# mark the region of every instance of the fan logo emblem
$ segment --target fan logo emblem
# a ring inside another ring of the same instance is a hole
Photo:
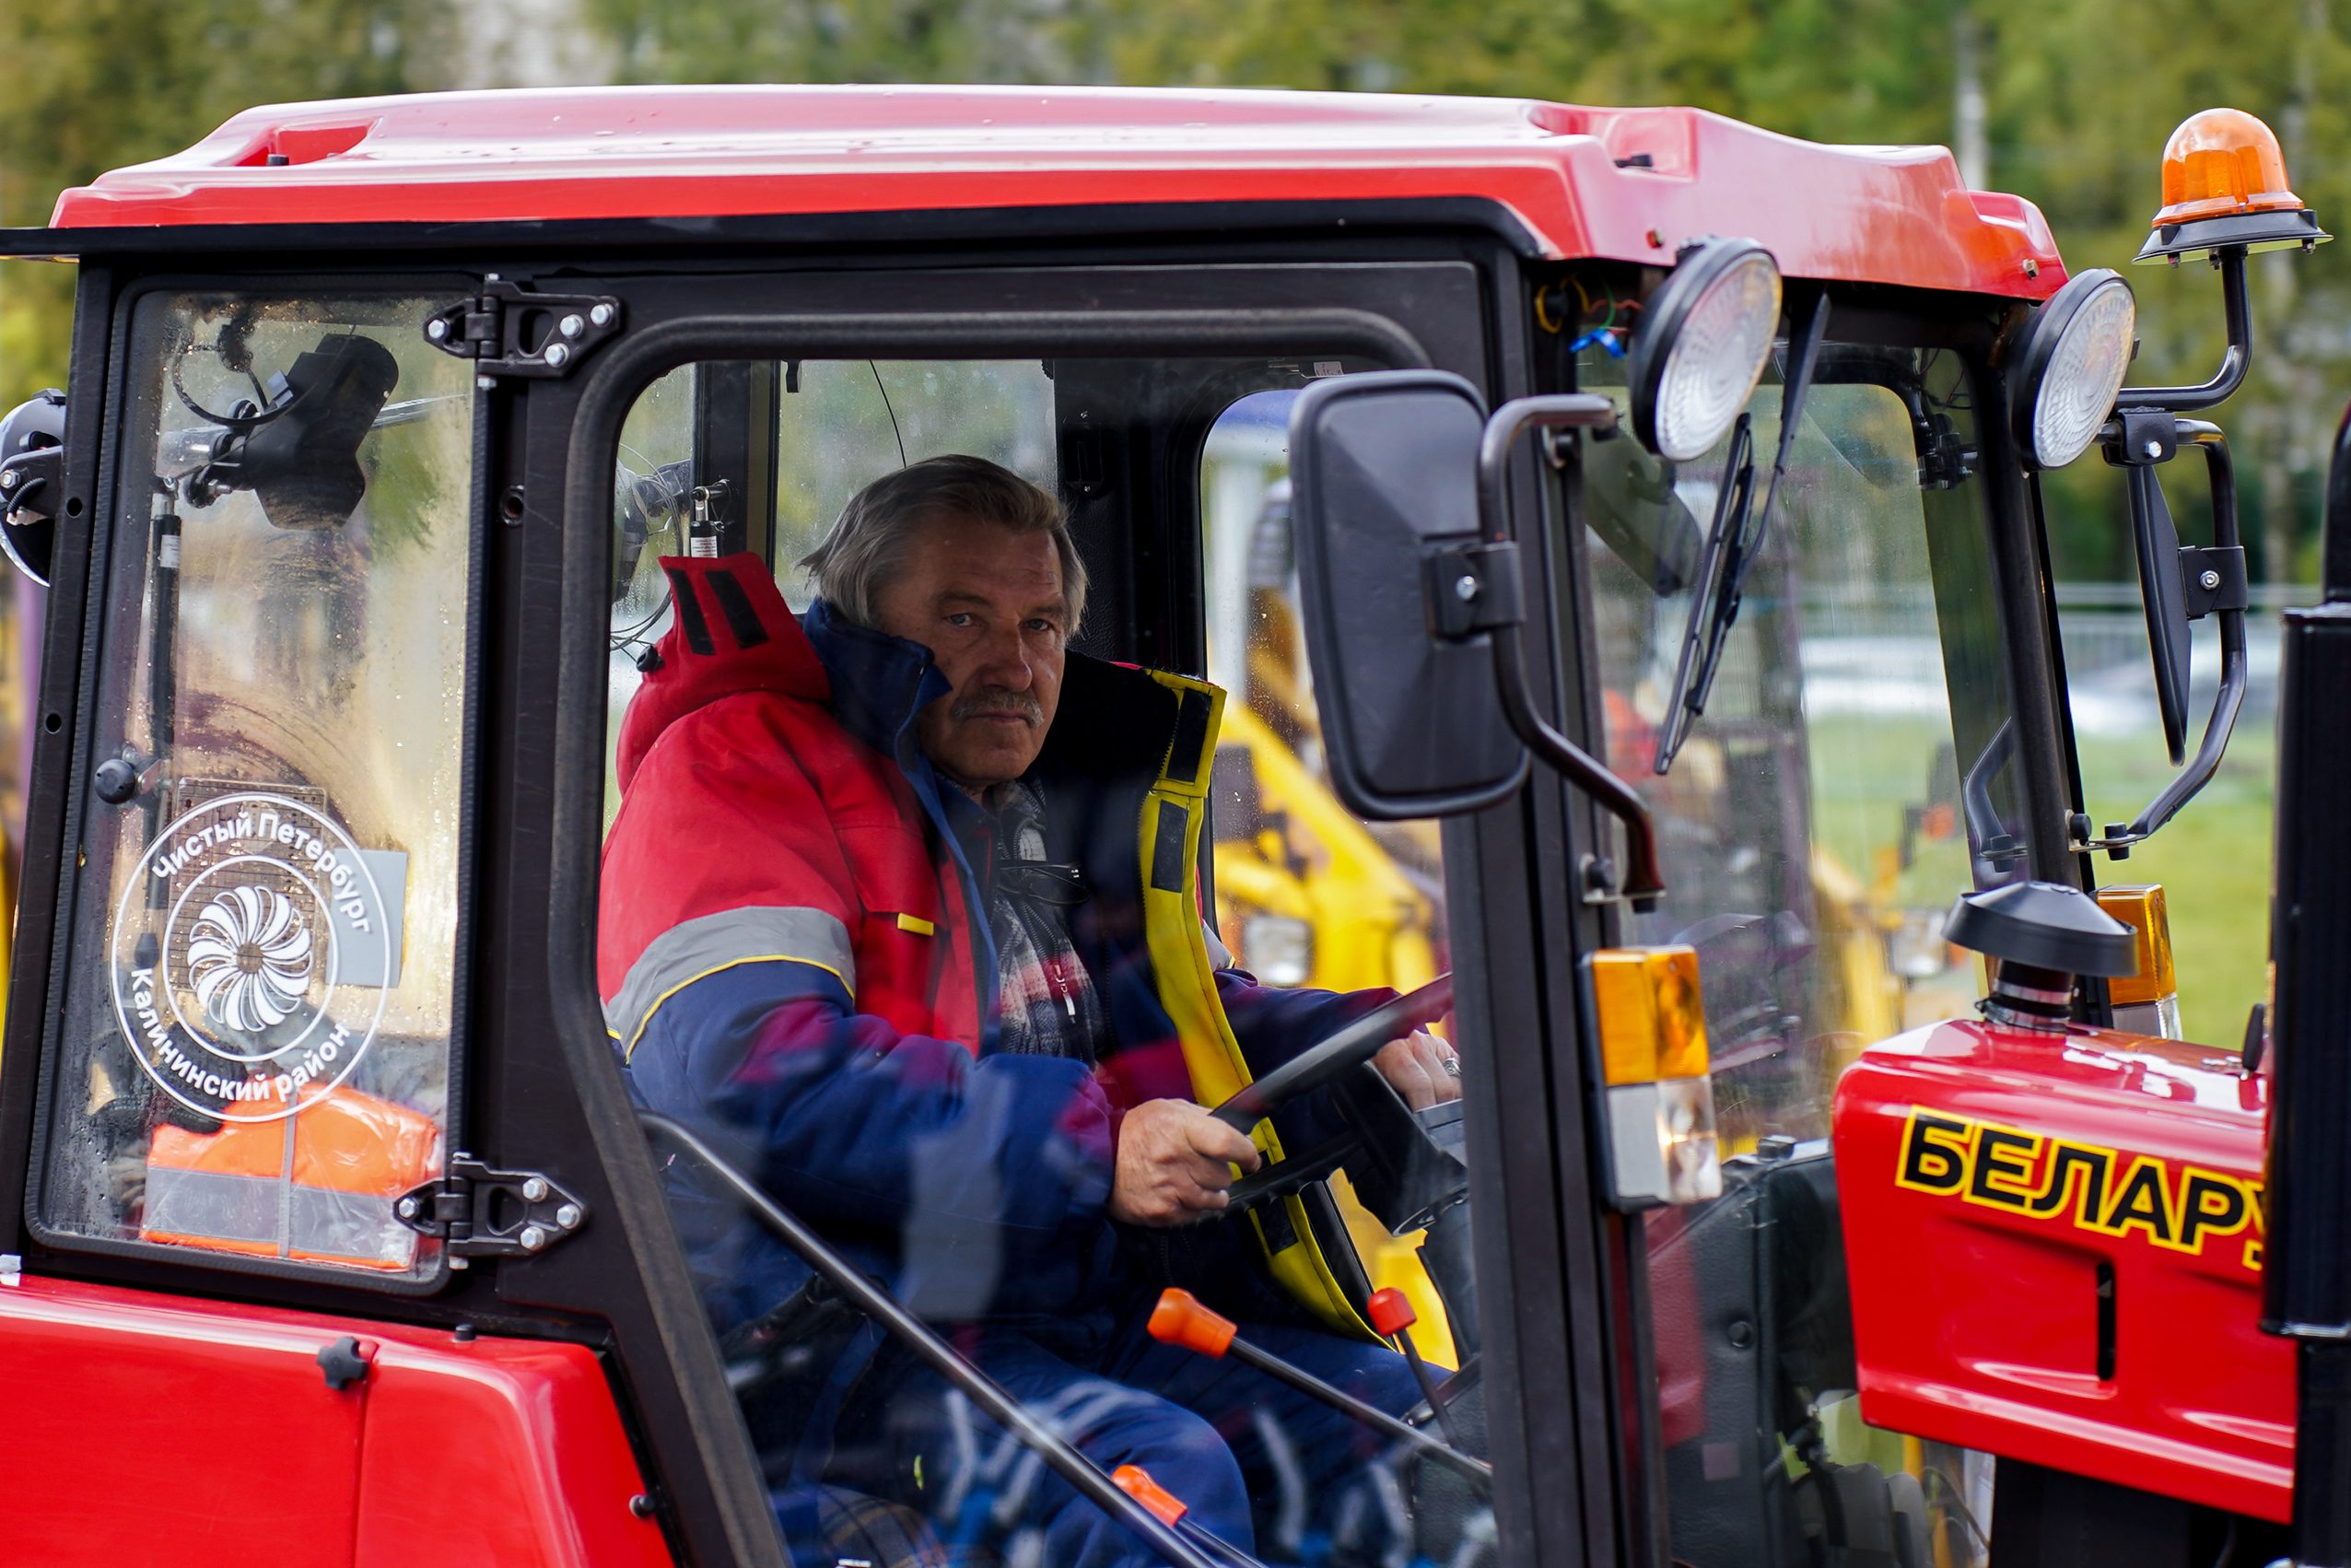
[[[396,936],[368,860],[340,825],[301,801],[266,792],[239,792],[204,802],[155,834],[116,903],[111,944],[115,1015],[141,1067],[173,1099],[205,1116],[236,1123],[278,1121],[348,1079],[377,1036],[389,995],[382,981],[397,971]]]
[[[254,1034],[289,1018],[305,996],[312,968],[313,948],[308,929],[290,899],[274,889],[249,885],[230,888],[206,905],[194,920],[188,948],[188,969],[197,1000],[210,1017],[230,1029]]]

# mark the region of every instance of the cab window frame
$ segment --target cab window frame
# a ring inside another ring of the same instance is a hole
[[[68,745],[70,760],[49,804],[63,813],[62,844],[81,845],[95,804],[91,789],[107,686],[124,678],[94,655],[102,638],[122,633],[108,621],[120,551],[146,549],[146,518],[120,505],[126,463],[137,444],[125,437],[141,367],[132,360],[135,317],[148,298],[202,293],[279,300],[366,297],[392,299],[461,294],[479,284],[460,269],[434,265],[374,272],[158,269],[121,279],[99,268],[77,288],[74,382],[98,392],[97,409],[76,397],[69,405],[69,462],[99,429],[94,463],[69,471],[68,491],[88,500],[80,527],[61,526],[47,602],[53,626],[44,632],[44,656],[67,646],[61,626],[71,626],[75,659],[44,659],[42,740]],[[84,867],[58,859],[42,908],[51,924],[20,928],[18,952],[46,955],[41,986],[17,989],[18,1031],[38,1002],[38,1033],[12,1033],[34,1084],[22,1152],[8,1149],[6,1179],[22,1181],[15,1204],[30,1238],[59,1256],[87,1258],[100,1272],[140,1283],[184,1284],[192,1275],[224,1273],[281,1282],[332,1299],[348,1291],[365,1297],[429,1298],[449,1289],[453,1270],[444,1250],[417,1276],[387,1275],[334,1264],[255,1257],[171,1243],[91,1235],[52,1224],[44,1211],[73,959]],[[474,427],[467,472],[464,623],[461,632],[466,703],[459,743],[450,1021],[442,1128],[443,1174],[465,1144],[474,1041],[468,1001],[475,980],[471,895],[477,884],[481,839],[474,812],[480,755],[486,554],[479,521],[487,514],[482,402],[477,394],[468,414]],[[103,326],[107,350],[102,369],[85,367],[85,331],[93,318]],[[19,890],[20,912],[29,912],[43,888],[29,860]],[[44,802],[28,795],[28,842],[33,838],[33,813]],[[74,699],[62,708],[53,694],[70,679]],[[77,619],[57,614],[69,601]]]
[[[605,574],[609,569],[609,466],[628,406],[658,375],[696,359],[1082,357],[1191,357],[1269,353],[1293,356],[1300,345],[1328,342],[1332,352],[1408,365],[1429,357],[1419,338],[1392,314],[1345,308],[1328,287],[1315,288],[1310,304],[1239,310],[1183,310],[1118,301],[1093,310],[1007,311],[998,291],[987,310],[955,310],[958,279],[924,291],[889,279],[889,295],[923,297],[930,309],[917,316],[888,309],[778,310],[717,314],[707,288],[659,317],[631,299],[633,331],[588,367],[567,427],[571,462],[564,473],[564,534],[582,546],[565,551],[563,678],[558,708],[553,900],[560,907],[591,909],[601,813],[587,806],[602,753]],[[605,1080],[595,1097],[619,1107],[619,1077],[594,1000],[591,921],[560,924],[549,952],[550,1014],[576,1074]],[[1477,291],[1477,337],[1453,341],[1448,353],[1490,380],[1484,291]],[[1509,1387],[1515,1323],[1490,1334],[1489,1363],[1501,1386]],[[1495,1457],[1510,1469],[1526,1427],[1516,1416],[1495,1423]],[[1583,1512],[1557,1492],[1522,1502],[1526,1513]],[[1529,857],[1514,849],[1505,904],[1521,898]],[[741,287],[788,297],[795,277],[742,281]],[[1550,1185],[1555,1152],[1548,1149],[1523,1178]],[[1244,278],[1217,278],[1215,292],[1248,298],[1243,269]],[[1530,1520],[1505,1519],[1505,1540],[1526,1536]],[[1480,1027],[1475,1001],[1464,1008],[1465,1027]],[[1488,1175],[1490,1204],[1500,1198],[1500,1175]],[[1308,268],[1267,268],[1296,275]],[[661,1248],[677,1258],[673,1236]]]

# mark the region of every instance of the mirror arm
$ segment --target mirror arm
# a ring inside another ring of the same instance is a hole
[[[1624,826],[1631,866],[1620,889],[1636,911],[1654,909],[1665,890],[1658,866],[1655,829],[1647,807],[1631,785],[1564,735],[1536,710],[1527,685],[1519,628],[1524,614],[1511,625],[1492,630],[1497,685],[1505,718],[1515,733],[1533,751]],[[1571,392],[1513,400],[1495,411],[1484,428],[1479,457],[1479,496],[1482,525],[1491,541],[1516,547],[1507,492],[1509,456],[1519,437],[1530,429],[1612,428],[1617,418],[1613,405],[1604,395]],[[1547,451],[1547,459],[1557,464],[1561,458]]]
[[[2091,839],[2087,817],[2076,813],[2074,848],[2078,852],[2106,851],[2113,860],[2124,859],[2131,846],[2150,837],[2172,818],[2216,774],[2247,692],[2248,670],[2245,606],[2223,601],[2216,608],[2223,650],[2220,686],[2196,755],[2128,825],[2110,826],[2106,837]],[[2185,419],[2175,422],[2180,441],[2199,446],[2205,458],[2212,490],[2216,552],[2236,552],[2241,547],[2235,496],[2233,464],[2223,432],[2209,422]]]
[[[1054,1428],[1041,1421],[987,1374],[957,1353],[939,1333],[881,1289],[685,1126],[660,1113],[639,1109],[637,1119],[648,1136],[684,1153],[717,1177],[812,1269],[860,1311],[898,1340],[1077,1492],[1148,1543],[1165,1562],[1185,1568],[1229,1568],[1230,1560],[1215,1561],[1136,1501]]]
[[[1961,778],[1960,796],[1963,815],[1975,854],[1988,860],[2018,858],[2023,851],[2008,835],[1991,793],[1991,782],[2013,758],[2016,748],[2015,720],[2004,719],[1983,751]]]
[[[2209,408],[2226,400],[2239,390],[2249,369],[2252,348],[2252,330],[2245,269],[2247,252],[2242,245],[2216,248],[2213,252],[2213,263],[2222,273],[2227,347],[2220,366],[2212,379],[2197,386],[2123,388],[2116,398],[2116,410],[2158,408],[2177,414]]]
[[[1657,862],[1655,829],[1645,805],[1631,786],[1546,721],[1533,708],[1527,689],[1517,637],[1498,635],[1494,639],[1498,685],[1505,718],[1521,739],[1542,759],[1585,792],[1602,810],[1616,817],[1625,828],[1630,866],[1621,892],[1637,912],[1654,909],[1665,890]]]

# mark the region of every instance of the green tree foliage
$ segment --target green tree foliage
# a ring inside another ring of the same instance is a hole
[[[2333,14],[2341,0],[2300,0],[2254,15],[2169,0],[1577,0],[1568,4],[1241,0],[1210,6],[1170,6],[1162,0],[1102,0],[1093,50],[1117,79],[1246,86],[1345,87],[1521,95],[1602,104],[1690,103],[1811,140],[1956,143],[1960,58],[1971,52],[1983,95],[1989,187],[2025,194],[2042,207],[2072,267],[2128,265],[2159,202],[2159,155],[2171,128],[2195,110],[2225,102],[2259,113],[2281,133],[2298,193],[2325,217],[2351,224],[2351,162],[2327,154],[2351,142],[2351,17]],[[2269,257],[2253,263],[2257,335],[2254,380],[2223,415],[2238,447],[2256,575],[2275,579],[2309,576],[2321,478],[2351,357],[2351,293],[2333,252],[2312,259]],[[2140,380],[2202,380],[2218,361],[2222,323],[2215,281],[2198,266],[2131,269],[2141,305]],[[2116,477],[2092,459],[2048,486],[2060,576],[2112,579],[2131,569]],[[2184,473],[2170,481],[2184,521],[2203,517],[2201,482]]]
[[[106,170],[169,155],[195,142],[234,113],[260,103],[404,91],[436,85],[456,17],[440,6],[383,0],[82,0],[69,6],[29,3],[0,6],[0,58],[11,62],[9,90],[0,96],[0,224],[46,223],[58,193]],[[64,382],[72,268],[11,263],[0,269],[0,407],[11,406],[35,388]]]
[[[2193,110],[2228,102],[2264,116],[2283,135],[2298,191],[2325,217],[2351,224],[2351,161],[2328,155],[2351,143],[2351,0],[2288,0],[2253,11],[2166,0],[576,0],[530,9],[512,0],[463,14],[470,50],[487,13],[529,32],[574,19],[599,44],[571,74],[630,82],[880,81],[1108,82],[1491,94],[1608,104],[1690,103],[1808,139],[1963,144],[1960,105],[1971,60],[1982,107],[1983,182],[2040,203],[2073,266],[2127,264],[2158,203],[2158,154],[2170,130]],[[251,103],[445,86],[461,14],[450,0],[90,0],[77,6],[0,6],[0,54],[16,67],[0,109],[0,221],[40,222],[61,187],[182,146]],[[2351,286],[2332,252],[2310,260],[2263,257],[2253,263],[2259,345],[2253,383],[2223,412],[2239,451],[2257,576],[2308,574],[2320,479],[2351,357]],[[2218,358],[2221,316],[2212,278],[2200,267],[2131,271],[2141,302],[2141,379],[2201,379]],[[0,267],[0,400],[63,377],[67,268]],[[2093,458],[2048,486],[2060,575],[2111,578],[2128,569],[2117,483]],[[2182,473],[2170,481],[2183,519],[2198,517],[2200,486]]]

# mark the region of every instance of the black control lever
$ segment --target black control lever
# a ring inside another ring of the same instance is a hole
[[[1239,1337],[1236,1324],[1203,1305],[1187,1291],[1172,1287],[1164,1292],[1147,1327],[1153,1339],[1218,1359],[1228,1355],[1326,1404],[1412,1450],[1417,1455],[1449,1468],[1491,1494],[1492,1466],[1453,1448],[1445,1442],[1315,1376]]]
[[[639,1110],[637,1118],[650,1138],[686,1153],[714,1175],[836,1292],[897,1340],[1078,1492],[1149,1544],[1166,1562],[1186,1568],[1233,1568],[1233,1557],[1211,1557],[1118,1486],[1112,1478],[986,1374],[956,1352],[939,1334],[836,1254],[832,1247],[684,1125],[656,1112]]]

